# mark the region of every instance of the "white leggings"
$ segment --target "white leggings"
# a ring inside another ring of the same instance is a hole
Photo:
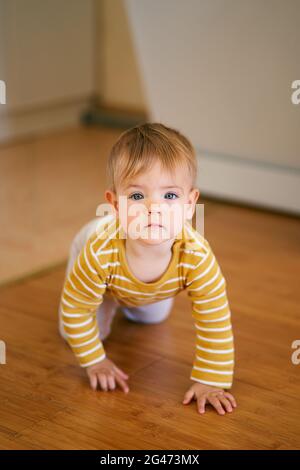
[[[105,339],[102,335],[102,326],[104,319],[104,312],[107,306],[111,305],[112,302],[119,306],[127,319],[136,322],[152,324],[164,321],[170,314],[174,301],[174,297],[168,298],[164,300],[141,306],[136,307],[120,305],[117,299],[107,297],[104,293],[103,301],[97,309],[96,314],[100,332],[100,338]],[[69,256],[66,271],[66,276],[72,268],[75,261],[81,249],[87,240],[94,231],[99,221],[99,216],[83,226],[75,236],[71,244],[69,252]],[[59,331],[64,340],[66,337],[62,324],[61,311],[61,304],[59,307]]]

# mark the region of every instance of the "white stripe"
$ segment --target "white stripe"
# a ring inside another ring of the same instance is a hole
[[[90,317],[88,320],[82,323],[74,324],[70,324],[63,321],[62,324],[70,328],[76,328],[81,327],[87,325],[93,321],[93,317]]]
[[[219,275],[220,271],[220,267],[218,267],[216,274],[208,281],[197,288],[193,288],[191,289],[190,287],[189,291],[191,292],[192,291],[198,291],[202,289],[208,285],[214,282],[215,280]],[[190,284],[191,283],[187,284],[190,285]]]
[[[205,359],[196,355],[197,360],[202,361],[206,363],[215,364],[223,365],[234,364],[234,360],[224,361],[216,361]]]
[[[112,283],[108,285],[110,286],[108,287],[115,287],[117,289],[128,292],[133,294],[149,296],[153,296],[153,293],[146,293],[142,292],[134,291],[130,289],[127,289],[125,288]],[[126,300],[126,297],[125,298]]]
[[[116,274],[112,274],[110,277],[111,279],[113,278],[117,278],[123,280],[132,284],[133,284],[135,283],[128,278],[124,276]]]
[[[181,263],[177,264],[177,267],[182,266],[188,267],[194,270],[195,269],[196,269],[204,263],[205,263],[205,262],[209,255],[209,253],[208,253],[206,254],[205,254],[202,260],[198,263],[194,265],[186,263]]]
[[[208,257],[212,254],[209,252],[207,253],[206,253],[202,260],[197,264],[195,265],[195,269],[197,268],[206,262],[207,258],[210,258]],[[215,258],[213,254],[212,253],[213,259]]]
[[[224,375],[232,375],[232,372],[230,371],[221,371],[213,369],[199,368],[201,367],[194,366],[193,368],[200,371],[205,372],[217,374]]]
[[[192,265],[187,263],[181,262],[182,263],[178,263],[176,266],[177,268],[182,266],[187,268],[196,269],[197,265]]]
[[[101,265],[101,263],[100,263],[98,258],[93,250],[92,246],[93,244],[92,242],[90,246],[90,251],[92,256],[94,259],[96,263],[101,269],[105,269],[106,267],[106,265]],[[107,244],[110,239],[111,238],[107,239],[105,244]],[[106,264],[109,265],[109,263]]]
[[[102,348],[102,344],[100,343],[90,350],[89,351],[77,354],[75,355],[78,357],[84,357],[92,353],[101,348]]]
[[[206,381],[198,379],[195,378],[191,376],[190,379],[193,380],[197,381],[197,382],[209,385],[222,387],[225,388],[230,388],[232,384],[233,383],[224,383],[218,382]]]
[[[106,358],[106,354],[104,353],[101,357],[87,363],[81,365],[82,367],[86,367],[94,364],[99,362],[105,358]]]
[[[225,279],[223,276],[222,278],[218,285],[208,292],[207,295],[209,295],[215,291],[219,289],[219,287],[225,283]]]
[[[87,244],[85,244],[84,247],[83,253],[85,261],[90,271],[91,272],[96,275],[99,276],[99,273],[94,269],[93,268],[90,264],[90,263],[87,257],[86,250]]]
[[[71,279],[71,277],[69,277],[68,280],[75,291],[79,293],[79,294],[84,296],[90,299],[90,295],[82,291],[75,286]],[[79,277],[75,274],[74,269],[72,272],[79,280],[85,287],[87,289],[93,293],[94,297],[95,297],[100,300],[102,297],[102,293],[100,296],[96,295],[96,293],[82,282]],[[105,284],[104,286],[106,287]]]
[[[205,257],[206,255],[205,253],[201,253],[193,250],[190,250],[182,248],[178,251],[186,252],[185,253],[194,255],[198,257]]]
[[[204,351],[209,352],[215,353],[218,354],[225,354],[229,353],[234,352],[234,349],[232,348],[224,350],[212,349],[205,348],[198,345],[196,345],[196,349],[197,348]]]
[[[158,288],[160,288],[166,284],[170,284],[171,283],[176,282],[179,280],[186,280],[186,277],[182,276],[178,276],[180,277],[174,277],[168,280],[167,280],[159,285]],[[113,274],[112,276],[111,274],[111,279],[113,278],[117,278],[130,282],[130,283],[136,285],[131,280],[126,277],[117,274]],[[116,284],[112,283],[110,283],[108,287],[113,286],[117,288],[120,288],[120,286]],[[156,294],[160,292],[172,292],[172,290],[168,291],[160,291],[154,293]],[[129,291],[127,292],[136,293],[136,291],[127,290]],[[154,295],[152,294],[151,293],[146,295]],[[172,289],[175,290],[179,287]],[[124,288],[122,289],[126,290],[126,288]]]
[[[90,313],[75,313],[73,314],[65,312],[61,307],[62,318],[63,317],[78,318],[88,316],[90,316]]]
[[[89,344],[93,342],[97,339],[99,338],[98,331],[95,336],[91,339],[85,342],[79,344],[73,345],[72,344],[72,348],[75,348],[84,346]]]
[[[113,253],[113,252],[117,253],[120,251],[116,248],[112,248],[114,249],[102,250],[98,249],[96,253],[97,256],[101,256],[101,255]]]
[[[81,295],[85,297],[90,298],[90,296],[84,292],[76,288],[76,287],[72,281],[71,278],[71,277],[69,274],[68,280],[71,285],[73,289]],[[70,274],[74,274],[74,271],[71,271]]]
[[[201,323],[218,322],[222,321],[226,319],[230,318],[230,313],[229,313],[223,317],[215,319],[209,320],[202,320],[202,319],[198,321],[201,321]]]
[[[108,262],[105,264],[98,264],[102,267],[101,268],[105,269],[110,266],[121,266],[120,262],[118,261],[114,262]]]
[[[232,328],[231,325],[225,327],[217,328],[211,328],[199,327],[196,323],[195,326],[198,330],[212,332],[216,332],[227,331],[231,329]]]
[[[102,286],[102,284],[99,284],[95,282],[95,281],[90,278],[90,277],[86,272],[81,265],[80,260],[80,258],[77,259],[77,263],[78,265],[80,270],[83,274],[89,281],[90,282],[96,286],[97,287]],[[99,273],[97,273],[98,278],[99,277]]]
[[[195,311],[200,314],[210,314],[211,312],[215,312],[223,309],[228,305],[228,301],[227,301],[221,306],[209,309],[203,310],[199,310],[194,307],[194,311]]]
[[[210,271],[211,271],[216,261],[216,259],[217,258],[213,257],[211,262],[208,267],[207,267],[205,271],[204,271],[189,282],[188,281],[187,286],[191,285],[190,284],[203,277]],[[192,290],[198,290],[196,289],[189,289]]]
[[[173,278],[172,278],[159,285],[159,287],[160,289],[163,285],[168,284],[175,282],[179,280],[186,280],[186,277],[182,276],[177,277]],[[135,285],[133,281],[132,281],[128,278],[127,277],[116,274],[112,274],[111,277],[111,279],[115,278],[123,280]],[[115,286],[117,287],[118,285],[112,283],[108,285],[111,286]]]
[[[195,335],[200,339],[202,339],[208,342],[225,343],[233,340],[233,336],[231,336],[228,338],[217,339],[213,338],[207,338],[200,335]]]
[[[61,301],[70,308],[78,308],[76,307],[68,302],[68,301],[63,298],[65,297],[62,297]]]
[[[78,274],[76,273],[75,266],[73,266],[73,270],[72,271],[77,279],[81,282],[81,284],[97,298],[99,294],[94,291],[94,290],[87,286]],[[103,284],[97,284],[98,287],[104,289],[106,288],[106,284],[105,283]]]
[[[226,293],[224,290],[222,293],[210,299],[200,300],[194,300],[194,303],[199,304],[210,302],[218,299],[226,294]]]
[[[96,330],[96,329],[95,325],[94,327],[89,330],[89,331],[82,333],[76,334],[72,334],[66,333],[69,338],[80,338],[86,336],[87,336],[92,333]]]
[[[68,296],[72,298],[78,302],[83,304],[87,304],[96,306],[99,305],[99,302],[90,302],[83,300],[79,299],[73,295],[65,288],[65,294],[66,292]]]
[[[196,236],[200,235],[192,229],[189,228],[189,224],[186,224],[186,227],[187,231],[195,241],[200,247],[205,249],[207,252],[207,250],[206,246],[202,243],[198,237]],[[197,233],[197,235],[195,234]]]
[[[175,291],[179,289],[180,290],[181,290],[179,286],[175,288],[167,290],[158,291],[151,293],[146,293],[132,290],[124,288],[124,287],[113,284],[112,285],[111,283],[109,287],[113,286],[114,287],[117,289],[128,292],[134,294],[138,295],[153,296],[161,293],[162,294],[163,294]]]

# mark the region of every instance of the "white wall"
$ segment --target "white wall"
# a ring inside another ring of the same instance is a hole
[[[202,187],[207,193],[256,203],[265,206],[300,212],[300,107],[291,103],[291,81],[300,78],[299,61],[300,29],[299,25],[300,5],[299,0],[165,0],[161,1],[135,0],[126,0],[127,13],[131,26],[141,74],[152,119],[166,122],[179,128],[189,136],[200,153]],[[217,173],[218,179],[212,178]]]
[[[94,92],[94,34],[93,0],[0,0],[0,79],[6,82],[7,105],[0,107],[1,118],[0,125],[0,137],[13,136],[23,131],[27,133],[32,117],[24,118],[23,127],[17,117],[28,112],[38,111],[45,108],[71,103],[86,99]],[[62,123],[62,112],[57,122],[59,127]],[[39,120],[47,124],[47,115]],[[74,115],[78,121],[78,114],[72,110],[70,115]],[[33,130],[38,127],[38,119],[33,126]],[[49,112],[49,125],[53,117]]]
[[[144,97],[143,82],[140,77],[130,29],[123,0],[95,0],[96,28],[96,91],[104,106],[118,108],[133,111],[145,111],[146,107]]]

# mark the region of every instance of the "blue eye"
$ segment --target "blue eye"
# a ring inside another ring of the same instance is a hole
[[[140,193],[133,193],[130,197],[129,195],[129,199],[138,200],[140,200],[135,198],[133,197],[135,196],[140,196],[138,195],[142,196],[142,194]]]
[[[167,195],[165,196],[170,195],[172,195],[176,197],[174,198],[165,198],[168,199],[172,199],[170,200],[175,199],[179,198],[178,197],[177,194],[170,192],[165,194]]]

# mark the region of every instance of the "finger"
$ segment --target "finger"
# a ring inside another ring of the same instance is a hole
[[[228,393],[230,392],[225,392],[224,395],[225,396],[230,400],[231,404],[235,407],[237,407],[236,401],[232,394]]]
[[[211,396],[209,395],[207,399],[208,399],[211,404],[212,404],[219,414],[224,415],[225,413],[225,412],[218,398],[213,396]]]
[[[115,388],[115,379],[113,375],[108,375],[107,377],[108,389],[110,390],[114,390]]]
[[[97,376],[96,374],[92,374],[89,376],[90,384],[92,389],[95,390],[97,389]]]
[[[220,401],[223,405],[225,408],[227,412],[232,412],[232,406],[229,400],[224,396],[219,396],[221,397],[218,397]]]
[[[124,391],[125,393],[129,392],[129,388],[126,382],[124,382],[124,380],[117,374],[116,373],[115,379],[120,386]]]
[[[190,389],[185,393],[184,398],[182,403],[185,404],[189,403],[194,396],[194,391]]]
[[[116,366],[114,366],[114,369],[118,372],[120,372],[118,373],[124,377],[122,378],[126,378],[126,379],[130,376],[128,375]]]
[[[198,409],[199,413],[203,414],[204,412],[205,414],[205,408],[206,398],[204,397],[202,397],[198,399]]]
[[[102,390],[107,391],[107,379],[105,374],[99,374],[98,372],[97,376],[98,374],[98,379]]]

